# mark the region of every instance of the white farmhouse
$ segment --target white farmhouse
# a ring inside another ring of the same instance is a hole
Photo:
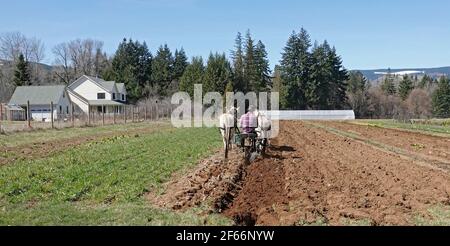
[[[113,81],[106,81],[102,79],[84,75],[69,85],[67,89],[69,95],[72,102],[78,106],[85,113],[95,112],[99,113],[104,112],[108,114],[113,113],[122,113],[127,99],[127,93],[123,83],[117,83]]]
[[[10,106],[17,106],[25,109],[25,112],[28,112],[27,105],[30,104],[30,119],[38,121],[51,121],[51,105],[53,102],[53,116],[54,120],[67,118],[69,116],[71,108],[71,102],[64,85],[54,85],[52,86],[20,86],[16,88],[8,104]],[[25,116],[26,120],[29,117]]]

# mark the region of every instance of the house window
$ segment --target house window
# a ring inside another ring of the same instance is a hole
[[[97,111],[101,113],[103,112],[103,106],[97,106]]]
[[[62,108],[62,106],[59,106],[59,112],[62,113],[63,113]]]
[[[69,106],[67,106],[66,109],[67,114],[69,114]]]
[[[105,99],[105,93],[97,93],[97,99]]]
[[[116,98],[116,93],[114,93],[112,95],[114,101]]]
[[[126,95],[122,94],[122,101],[125,101],[125,96]]]

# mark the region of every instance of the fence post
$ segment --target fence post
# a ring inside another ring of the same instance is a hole
[[[54,109],[53,100],[51,103],[51,128],[54,129]]]
[[[3,133],[2,123],[3,119],[3,104],[0,104],[0,134]]]
[[[134,104],[131,109],[132,113],[132,123],[136,122],[135,121],[135,117],[134,113],[135,109]]]
[[[113,106],[113,124],[116,124],[116,111],[118,106]]]
[[[71,113],[72,127],[75,127],[74,118],[74,106],[72,102],[71,105]]]
[[[147,121],[147,105],[145,105],[144,119],[144,121]]]
[[[141,122],[141,115],[142,107],[139,107],[138,105],[138,122]]]
[[[124,121],[126,125],[127,122],[127,106],[125,105],[123,106],[124,114]]]
[[[155,105],[156,109],[156,119],[158,122],[159,118],[159,109],[158,102],[156,102],[156,107]]]
[[[2,126],[3,116],[3,106],[4,105],[0,104],[0,134],[4,133],[3,132]]]
[[[28,128],[31,128],[31,125],[30,114],[31,116],[30,111],[30,103],[28,99],[27,104],[27,118]]]
[[[106,106],[102,105],[102,124],[104,127],[105,123],[105,107]]]
[[[88,112],[87,110],[88,118],[88,126],[90,126],[90,121],[91,121],[90,117],[91,115],[90,110],[90,106],[88,103]]]

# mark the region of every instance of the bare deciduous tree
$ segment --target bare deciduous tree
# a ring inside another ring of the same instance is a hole
[[[28,54],[26,46],[27,46],[25,43],[26,37],[20,33],[16,32],[13,32],[9,33],[5,33],[0,36],[0,57],[5,60],[12,61],[16,61],[21,52],[25,57],[26,60],[28,58]]]
[[[12,77],[12,70],[10,69],[3,69],[4,63],[0,61],[0,103],[5,103],[9,100],[14,88],[13,84],[9,82],[9,77]]]
[[[52,53],[54,54],[55,58],[55,62],[54,73],[58,78],[58,79],[66,84],[68,84],[71,80],[73,78],[72,74],[71,61],[71,57],[68,45],[66,43],[62,43],[57,45],[52,49]]]
[[[12,85],[12,81],[14,74],[14,68],[20,54],[22,54],[27,62],[29,62],[29,70],[31,77],[31,84],[39,84],[45,80],[47,73],[42,64],[39,64],[44,60],[45,54],[45,48],[44,44],[40,39],[27,37],[19,32],[9,32],[0,34],[0,59],[4,60],[1,68],[2,76],[2,94],[6,94],[2,97],[9,97],[13,87]]]
[[[413,116],[413,118],[418,119],[426,119],[432,116],[432,102],[431,97],[428,92],[424,89],[421,89],[417,88],[419,89],[414,89],[410,94],[406,102],[409,111]]]
[[[82,75],[100,76],[100,75],[108,65],[108,59],[105,53],[102,54],[103,42],[90,39],[81,40],[79,39],[66,43],[62,43],[54,47],[52,51],[55,56],[55,65],[59,68],[54,72],[60,80],[67,83]]]
[[[16,62],[20,54],[23,54],[26,61],[36,63],[42,62],[45,56],[45,47],[43,43],[40,39],[34,38],[29,38],[22,34],[18,32],[11,32],[9,33],[5,33],[0,36],[0,57],[5,60]]]

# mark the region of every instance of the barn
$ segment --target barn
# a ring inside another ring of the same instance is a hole
[[[50,86],[20,86],[16,88],[8,104],[18,106],[22,108],[27,112],[28,102],[30,108],[29,113],[32,120],[37,121],[50,121],[52,116],[52,102],[53,104],[53,118],[54,120],[67,118],[70,113],[70,108],[71,102],[64,85],[52,85]]]

